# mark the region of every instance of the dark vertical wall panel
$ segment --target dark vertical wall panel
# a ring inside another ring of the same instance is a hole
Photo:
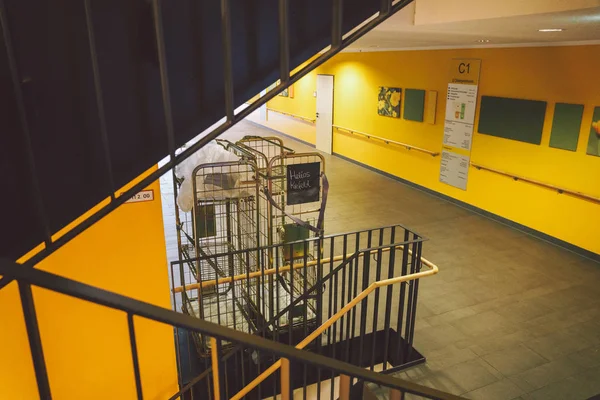
[[[558,148],[572,151],[576,151],[579,137],[584,109],[584,105],[560,103],[555,105],[550,142],[550,147]]]
[[[17,99],[14,92],[5,39],[0,29],[0,177],[3,189],[0,198],[0,225],[2,229],[0,235],[0,255],[13,259],[17,258],[44,240],[44,233],[43,229],[38,218],[33,192],[30,185],[30,171],[27,159],[27,153],[17,105]]]
[[[8,19],[13,38],[18,68],[24,79],[23,88],[33,151],[39,174],[42,202],[47,212],[51,230],[55,232],[110,195],[110,186],[99,122],[83,0],[5,0]],[[169,152],[163,106],[152,2],[148,0],[91,0],[91,12],[109,144],[109,158],[117,187],[124,185],[149,168]],[[162,11],[164,35],[176,145],[182,145],[225,115],[220,0],[162,0]],[[26,168],[23,143],[4,52],[0,56],[0,89],[9,95],[3,98],[0,143],[1,168],[12,197],[3,200],[1,211],[3,239],[0,255],[15,258],[42,241],[45,237],[37,220]],[[240,105],[279,78],[278,0],[232,0],[232,39],[235,106]],[[331,43],[332,0],[289,0],[290,66],[294,69]],[[379,10],[380,1],[344,0],[343,33],[347,32]]]
[[[163,157],[168,154],[166,129],[164,117],[152,6],[150,1],[142,0],[92,0],[92,10],[99,66],[103,91],[112,164],[117,186],[122,186],[156,163]]]
[[[40,186],[51,230],[55,232],[83,213],[107,195],[109,191],[93,91],[93,84],[83,5],[81,1],[34,2],[18,1],[6,1],[6,9],[13,39],[18,67],[23,81],[22,87],[26,105],[33,149],[39,176]]]

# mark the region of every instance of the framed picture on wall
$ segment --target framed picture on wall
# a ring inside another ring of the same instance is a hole
[[[402,89],[398,88],[380,86],[378,94],[378,115],[396,118],[400,118],[400,104]]]

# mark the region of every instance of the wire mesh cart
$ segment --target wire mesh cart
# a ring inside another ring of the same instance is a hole
[[[193,191],[193,210],[186,212],[176,211],[180,259],[179,278],[181,298],[174,303],[185,313],[244,332],[278,336],[281,332],[273,332],[273,325],[278,331],[286,330],[305,321],[317,322],[316,307],[314,299],[294,308],[294,313],[279,313],[297,296],[317,281],[313,267],[302,273],[263,274],[277,266],[292,265],[298,260],[312,260],[317,258],[312,245],[294,244],[274,253],[272,244],[296,242],[323,233],[322,220],[325,203],[318,200],[326,198],[326,189],[319,182],[324,173],[324,160],[318,153],[298,154],[285,147],[279,138],[246,137],[236,143],[217,141],[224,149],[234,155],[234,161],[201,164],[195,167],[190,177]],[[288,170],[303,162],[312,164],[318,176],[316,201],[309,203],[290,202]],[[199,354],[206,356],[210,343],[197,334],[194,338]]]

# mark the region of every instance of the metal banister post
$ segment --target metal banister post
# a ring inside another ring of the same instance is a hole
[[[332,49],[337,49],[341,47],[342,41],[342,34],[343,12],[343,4],[342,0],[333,0],[332,21]]]
[[[290,76],[290,62],[289,39],[288,6],[288,0],[279,0],[279,40],[280,62],[280,79],[282,84],[288,83]]]
[[[161,83],[162,97],[163,107],[168,144],[169,153],[171,160],[175,160],[175,151],[176,149],[174,133],[174,128],[171,103],[169,79],[168,75],[166,51],[164,39],[164,33],[162,19],[161,0],[153,0],[153,8],[155,31]]]
[[[46,400],[52,398],[49,383],[39,328],[31,287],[29,283],[18,281],[19,290],[22,306],[24,319],[30,347],[30,351],[36,377],[40,399]]]
[[[226,113],[227,122],[233,122],[234,118],[234,90],[233,86],[232,55],[231,21],[231,13],[230,0],[221,0],[221,18],[222,40],[224,81],[225,81],[224,89],[225,89],[224,95],[225,99]]]
[[[291,383],[290,364],[289,360],[282,358],[281,361],[281,370],[280,374],[281,380],[281,400],[293,400],[293,387]]]
[[[221,367],[224,366],[220,360],[219,362],[219,357],[221,353],[221,340],[214,337],[210,337],[211,351],[211,363],[213,374],[213,388],[214,398],[217,400],[226,400],[227,396],[226,397],[225,380],[222,374]]]

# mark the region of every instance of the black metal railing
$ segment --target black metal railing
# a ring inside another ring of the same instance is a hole
[[[258,250],[261,263],[254,272],[202,281],[189,269],[190,263],[218,264],[227,254],[204,255],[191,260],[171,262],[175,310],[182,310],[189,297],[201,298],[208,287],[242,282],[245,287],[275,287],[274,291],[260,293],[259,303],[251,302],[245,311],[244,306],[231,308],[233,321],[255,315],[256,322],[232,326],[231,320],[224,320],[223,312],[217,312],[215,322],[280,343],[296,346],[325,323],[329,323],[317,339],[306,345],[306,350],[365,368],[392,373],[424,361],[424,357],[413,347],[419,280],[419,274],[423,266],[422,249],[424,238],[400,225],[384,227],[309,239],[303,241],[238,251],[234,255],[248,260]],[[176,335],[188,343],[180,343],[180,359],[185,359],[180,368],[185,378],[186,390],[204,393],[205,386],[193,387],[197,379],[192,369],[194,362],[198,363],[196,370],[210,369],[208,340],[200,335]],[[247,355],[241,347],[228,343],[225,357],[242,378],[240,382],[229,382],[230,390],[240,390],[254,378],[271,366],[271,360],[257,358],[255,368],[247,368]],[[333,383],[334,375],[311,375],[306,371],[297,385],[303,387],[328,379]],[[271,379],[258,385],[253,396],[262,398],[278,392]],[[284,279],[291,287],[296,282],[302,282],[300,290],[290,292],[280,304],[272,300],[282,298],[283,287],[272,283]],[[302,257],[293,263],[286,262],[281,256],[287,248],[290,255],[297,246],[303,247]],[[201,357],[197,360],[181,349],[191,349],[195,344]],[[306,277],[311,274],[310,269],[317,279],[308,287]],[[244,293],[234,290],[231,300],[236,301],[235,293],[245,301]],[[316,246],[316,260],[306,257]],[[354,306],[355,299],[366,291],[370,291]],[[400,283],[393,280],[404,277],[408,278]],[[265,302],[277,305],[273,307],[264,307]],[[298,322],[293,324],[296,315]]]
[[[287,345],[204,321],[182,314],[72,280],[40,270],[25,268],[11,261],[0,259],[0,274],[17,281],[21,300],[40,397],[44,399],[52,399],[51,388],[44,358],[43,342],[37,322],[38,318],[32,293],[32,287],[38,287],[126,313],[128,321],[130,344],[138,399],[143,399],[143,388],[140,376],[134,323],[134,317],[141,317],[206,336],[210,338],[211,348],[210,362],[212,370],[202,377],[201,382],[207,385],[206,392],[197,398],[218,399],[226,399],[233,395],[229,387],[230,383],[244,378],[238,374],[232,375],[229,369],[228,361],[222,352],[222,345],[226,342],[241,346],[244,354],[251,354],[246,359],[249,368],[255,359],[281,360],[283,365],[276,382],[270,383],[281,393],[282,399],[289,399],[294,389],[293,381],[300,371],[313,371],[322,376],[338,376],[338,390],[342,398],[348,398],[345,394],[350,393],[352,380],[358,379],[388,388],[395,393],[411,393],[430,399],[458,399],[458,397],[416,384],[391,377],[319,354],[299,350]],[[310,387],[304,387],[304,395]]]

